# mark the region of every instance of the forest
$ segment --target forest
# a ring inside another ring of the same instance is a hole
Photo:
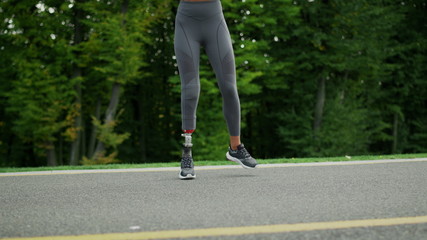
[[[427,0],[383,0],[379,1],[357,0],[221,0],[225,18],[231,35],[236,62],[237,81],[242,113],[242,141],[254,157],[259,159],[367,155],[427,152]],[[0,0],[0,167],[13,167],[165,162],[180,161],[182,139],[180,99],[181,87],[173,45],[175,16],[179,0]],[[222,101],[213,70],[202,48],[200,71],[201,91],[197,114],[197,129],[193,135],[193,153],[195,160],[223,160],[228,146],[228,133],[222,111]]]

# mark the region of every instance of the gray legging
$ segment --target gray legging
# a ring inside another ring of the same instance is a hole
[[[175,21],[174,47],[181,81],[181,96],[182,130],[194,130],[196,127],[196,112],[200,91],[199,69],[200,47],[203,46],[209,59],[211,65],[214,69],[223,101],[223,113],[231,136],[240,136],[240,103],[236,85],[236,79],[234,53],[230,36],[222,11],[222,6],[220,0],[210,0],[212,1],[194,2],[180,1],[178,8]]]

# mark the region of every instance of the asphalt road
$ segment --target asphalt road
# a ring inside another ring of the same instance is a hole
[[[114,233],[142,233],[133,239],[138,239],[147,231],[186,230],[191,233],[198,229],[223,228],[233,231],[235,236],[216,236],[205,230],[205,236],[193,239],[427,239],[427,219],[415,224],[404,223],[370,227],[370,221],[374,219],[398,219],[408,217],[427,216],[427,159],[405,161],[321,164],[289,164],[276,167],[265,165],[251,171],[238,167],[196,168],[197,179],[193,180],[178,180],[178,168],[105,172],[70,172],[32,173],[28,175],[12,175],[0,174],[0,238],[102,234],[108,234],[99,239],[116,239]],[[288,232],[272,231],[261,234],[244,234],[252,226],[265,226],[313,223],[326,222],[330,229],[313,230],[305,229]],[[343,228],[335,227],[338,221],[366,220],[366,226]],[[247,227],[238,233],[233,227]],[[171,235],[178,239],[184,235]],[[82,236],[75,239],[87,239]]]

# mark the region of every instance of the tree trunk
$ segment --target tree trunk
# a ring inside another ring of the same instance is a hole
[[[86,147],[88,146],[86,145],[87,137],[86,135],[87,133],[85,129],[82,129],[80,138],[81,138],[80,150],[79,159],[83,159],[81,158],[86,154],[87,150]],[[82,118],[82,126],[84,127],[86,126],[84,118]]]
[[[77,115],[74,120],[74,128],[76,128],[77,134],[76,138],[74,140],[71,145],[70,156],[70,165],[77,165],[80,155],[81,138],[82,122],[81,101],[81,97],[82,93],[80,83],[76,83],[75,90],[77,94],[76,96],[75,103],[77,107],[78,111]],[[75,70],[74,74],[76,74],[72,77],[80,77],[81,73],[80,69],[76,67]]]
[[[60,166],[64,165],[63,158],[63,138],[60,134],[59,139],[59,147],[58,154],[59,156],[57,157],[58,163]]]
[[[123,0],[121,7],[121,13],[124,15],[128,12],[129,0]],[[124,24],[125,24],[125,22],[121,23]]]
[[[398,132],[399,116],[397,113],[394,113],[393,128],[393,135],[392,152],[393,154],[397,152],[398,138]]]
[[[97,127],[94,125],[92,125],[92,129],[90,138],[89,143],[89,147],[87,156],[92,157],[94,156],[95,149],[96,143]],[[95,115],[94,117],[98,120],[100,119],[101,109],[101,102],[100,98],[98,98],[95,111]]]
[[[111,96],[109,105],[106,111],[105,117],[104,124],[108,124],[112,122],[114,120],[117,108],[119,101],[121,88],[121,84],[119,83],[113,83],[112,94]],[[95,150],[94,155],[93,155],[95,158],[102,155],[105,151],[105,146],[103,142],[100,141],[99,140]]]
[[[146,136],[147,130],[146,132],[147,126],[147,125],[144,112],[144,107],[145,93],[143,99],[142,97],[138,98],[138,111],[140,124],[140,128],[139,141],[141,154],[140,158],[142,162],[146,162],[147,158],[146,143]],[[140,85],[139,89],[142,93],[143,90],[141,85]]]
[[[324,105],[325,101],[325,84],[326,78],[322,77],[318,79],[317,93],[314,118],[313,129],[314,137],[316,140],[317,136],[317,135],[320,130],[322,121]]]
[[[112,94],[110,100],[110,102],[105,115],[105,119],[104,124],[108,124],[113,121],[114,121],[119,101],[120,97],[121,85],[120,83],[114,82],[112,88]],[[98,142],[93,157],[97,158],[98,156],[102,156],[105,152],[105,146],[103,142],[99,141]],[[129,0],[124,0],[122,3],[121,7],[121,11],[122,15],[126,14],[128,10]],[[123,18],[122,24],[123,28],[126,23],[125,18]]]
[[[56,159],[55,146],[53,142],[48,142],[48,147],[46,151],[47,151],[47,165],[50,166],[56,166]]]
[[[77,107],[77,115],[74,120],[74,128],[77,129],[77,135],[71,145],[70,156],[70,165],[77,165],[80,157],[81,135],[82,125],[82,121],[81,100],[82,96],[81,83],[78,81],[74,87],[76,94],[75,104]],[[83,17],[83,13],[78,4],[75,8],[74,15],[74,45],[77,45],[81,43],[83,39],[83,30],[80,21]],[[82,73],[80,68],[75,64],[73,66],[73,74],[72,78],[76,78],[81,77]],[[77,3],[84,2],[82,1],[77,1]]]
[[[9,146],[6,149],[6,159],[12,159],[12,149],[13,149],[12,147],[14,144],[15,135],[14,134],[10,134],[8,138],[7,146]],[[22,166],[22,164],[20,161],[18,166]]]
[[[25,145],[25,149],[27,149],[25,156],[24,165],[22,166],[26,167],[30,167],[37,166],[36,161],[36,156],[34,150],[35,147],[33,142],[28,142],[30,143],[24,143]]]

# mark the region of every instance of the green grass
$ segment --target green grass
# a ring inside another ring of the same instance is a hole
[[[258,159],[259,164],[293,163],[322,162],[350,161],[359,160],[371,160],[394,159],[427,158],[427,153],[420,153],[418,154],[406,154],[388,155],[366,156],[337,157],[319,158],[289,158],[267,159]],[[99,165],[77,166],[68,166],[46,167],[13,168],[0,168],[0,172],[18,172],[41,171],[64,170],[76,170],[99,169],[116,169],[139,168],[147,168],[170,167],[179,167],[181,163],[177,162],[171,162],[169,163],[158,163],[136,164],[117,164]],[[219,160],[217,161],[196,161],[195,164],[197,166],[204,166],[227,165],[234,165],[235,163],[225,160]]]

